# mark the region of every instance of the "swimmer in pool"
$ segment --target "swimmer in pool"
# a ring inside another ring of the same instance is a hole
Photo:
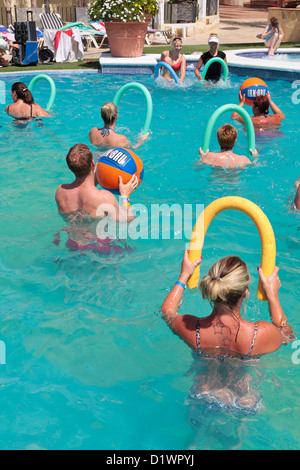
[[[265,96],[261,95],[255,98],[253,102],[252,109],[254,116],[250,116],[252,121],[255,129],[264,128],[269,128],[280,125],[281,121],[285,119],[285,116],[278,106],[271,100],[270,93]],[[245,96],[239,90],[239,106],[243,107],[245,103]],[[231,118],[243,123],[244,123],[243,119],[238,113],[234,112],[231,117]],[[269,115],[269,106],[274,114]]]
[[[218,129],[217,133],[217,137],[220,147],[220,152],[204,152],[200,146],[199,152],[201,159],[199,163],[226,168],[230,168],[243,167],[252,163],[250,159],[243,155],[238,155],[233,152],[233,148],[237,140],[237,131],[235,127],[229,124],[225,124]],[[253,157],[257,157],[257,151],[255,148],[255,152],[251,151]]]
[[[9,115],[16,119],[23,120],[31,120],[36,117],[48,117],[51,115],[49,113],[36,103],[35,103],[32,95],[30,91],[24,83],[20,82],[17,82],[13,84],[11,91],[11,96],[13,101],[13,105],[9,105],[5,108],[5,112]]]
[[[171,52],[167,50],[162,52],[160,60],[162,62],[164,62],[171,66],[174,71],[179,78],[178,83],[182,83],[185,77],[186,73],[186,59],[184,55],[180,53],[182,46],[182,39],[176,36],[172,41],[172,47]],[[172,83],[173,79],[169,71],[164,67],[162,67],[162,76],[168,81]]]
[[[125,135],[122,135],[115,132],[115,128],[118,116],[118,110],[116,105],[112,102],[105,102],[101,108],[101,116],[104,122],[104,126],[100,129],[95,127],[90,130],[89,135],[90,140],[91,144],[98,147],[107,148],[117,147],[134,148],[138,148],[144,141],[148,139],[149,133],[143,135],[136,145],[132,146]]]
[[[248,359],[276,351],[281,345],[291,341],[293,336],[291,327],[287,323],[287,319],[279,302],[278,292],[281,285],[278,275],[278,270],[277,266],[270,276],[264,276],[262,270],[258,268],[259,276],[268,301],[271,322],[263,321],[247,321],[242,318],[241,309],[243,301],[249,294],[250,275],[246,264],[238,256],[228,256],[221,259],[212,265],[207,274],[200,281],[200,290],[204,299],[208,299],[213,306],[213,311],[209,316],[200,318],[189,314],[178,315],[186,285],[195,268],[200,265],[202,257],[195,262],[189,260],[187,251],[185,251],[178,280],[166,298],[162,306],[162,315],[169,327],[195,351],[201,356],[216,358],[237,358]]]
[[[201,77],[200,71],[201,67],[207,63],[211,58],[218,57],[224,60],[228,68],[226,55],[223,51],[219,51],[218,48],[219,44],[219,40],[217,34],[212,33],[209,37],[208,42],[209,47],[209,51],[208,51],[201,55],[195,69],[195,74],[198,80],[202,80],[202,75]],[[215,82],[219,81],[221,76],[222,68],[221,64],[216,62],[212,64],[207,71],[205,78],[207,80]]]
[[[66,158],[67,164],[69,168],[75,175],[75,180],[69,184],[62,184],[57,188],[55,197],[58,208],[60,214],[66,214],[80,210],[84,211],[92,217],[103,218],[108,214],[113,220],[124,221],[128,221],[134,219],[130,204],[121,208],[116,197],[109,191],[104,189],[100,190],[96,187],[95,170],[95,165],[92,153],[88,146],[84,144],[75,144],[69,151]],[[138,178],[134,174],[127,184],[123,184],[121,176],[119,179],[119,191],[122,198],[129,198],[138,186]]]
[[[296,210],[300,210],[300,175],[299,177],[295,184],[296,193],[294,201],[294,207]]]
[[[265,39],[265,44],[268,49],[268,55],[270,56],[274,56],[276,51],[279,47],[281,43],[284,36],[283,30],[282,29],[277,18],[273,16],[270,20],[270,22],[266,27],[264,31],[261,36],[262,39]]]

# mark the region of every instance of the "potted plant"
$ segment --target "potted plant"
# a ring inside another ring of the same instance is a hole
[[[158,0],[140,0],[139,3],[141,5],[146,18],[145,20],[148,25],[152,20],[153,16],[157,15],[159,11],[159,7],[157,1]]]
[[[91,2],[89,10],[89,15],[92,20],[99,20],[104,21],[107,35],[110,46],[112,56],[119,57],[141,57],[145,41],[145,37],[147,32],[147,24],[145,21],[145,16],[142,4],[139,0],[96,0]]]

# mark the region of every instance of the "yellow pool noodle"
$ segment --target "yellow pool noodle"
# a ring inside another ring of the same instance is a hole
[[[267,217],[264,213],[257,205],[245,198],[234,196],[228,196],[216,200],[209,204],[200,215],[194,227],[191,237],[188,251],[189,259],[194,262],[201,256],[205,235],[210,224],[217,214],[228,209],[238,210],[249,216],[255,224],[258,230],[261,242],[262,251],[261,252],[261,261],[260,266],[264,275],[268,276],[274,271],[276,256],[276,244],[273,229]],[[189,280],[187,285],[189,289],[195,289],[198,285],[200,277],[200,266],[198,266]],[[259,279],[257,294],[258,299],[263,300],[267,300]]]

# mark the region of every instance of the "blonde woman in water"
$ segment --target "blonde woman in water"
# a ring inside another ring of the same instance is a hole
[[[276,267],[270,276],[264,276],[262,270],[258,267],[258,272],[262,285],[267,297],[271,322],[263,321],[247,321],[242,318],[241,309],[243,301],[249,294],[250,275],[246,264],[237,256],[228,256],[219,260],[211,266],[207,275],[202,278],[199,287],[203,298],[209,300],[213,308],[212,313],[204,318],[189,314],[182,315],[178,314],[188,280],[196,268],[201,263],[202,257],[195,262],[191,262],[186,251],[182,263],[180,275],[177,281],[166,298],[162,306],[162,314],[169,327],[195,351],[200,355],[218,358],[222,357],[235,358],[252,358],[276,351],[282,345],[286,338],[286,329],[290,330],[287,324],[287,320],[280,303],[278,295],[281,284],[278,274],[279,269]]]
[[[118,116],[118,110],[116,105],[112,102],[106,102],[101,108],[101,116],[104,122],[104,126],[101,128],[97,128],[95,127],[90,130],[89,136],[91,144],[98,147],[107,148],[114,147],[137,148],[149,137],[149,133],[142,136],[138,143],[133,146],[129,141],[125,135],[119,134],[115,131],[115,128]]]

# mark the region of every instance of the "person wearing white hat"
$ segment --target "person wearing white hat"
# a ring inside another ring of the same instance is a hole
[[[226,54],[222,51],[218,51],[219,40],[217,34],[211,33],[208,40],[209,50],[200,56],[200,58],[195,69],[195,74],[199,80],[202,80],[202,77],[200,73],[200,68],[204,65],[211,59],[215,57],[218,57],[222,59],[227,63]],[[222,70],[221,64],[215,61],[208,69],[205,78],[205,80],[216,82],[220,79]]]

